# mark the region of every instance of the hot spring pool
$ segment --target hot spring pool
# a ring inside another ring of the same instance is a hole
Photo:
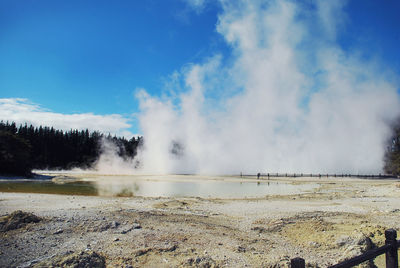
[[[64,176],[55,176],[51,179],[47,180],[0,180],[0,191],[8,192],[45,193],[54,194],[83,195],[125,197],[139,196],[144,197],[190,197],[213,198],[252,198],[263,197],[273,195],[288,195],[299,194],[309,192],[320,185],[313,183],[308,183],[294,184],[289,181],[257,180],[253,179],[222,176],[218,177],[187,175],[150,176],[138,175],[133,176],[99,175],[76,174]]]

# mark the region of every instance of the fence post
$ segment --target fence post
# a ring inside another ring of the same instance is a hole
[[[386,253],[386,268],[398,268],[398,259],[397,240],[396,242],[397,235],[396,230],[393,229],[389,229],[385,231],[385,239],[386,237],[385,244],[387,245],[391,245],[392,247]]]
[[[297,257],[292,259],[291,260],[291,268],[305,268],[305,260],[303,258]]]

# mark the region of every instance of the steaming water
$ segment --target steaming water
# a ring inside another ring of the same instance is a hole
[[[22,180],[16,181],[4,180],[0,182],[0,191],[11,192],[20,192],[43,193],[77,195],[90,195],[124,197],[128,196],[159,197],[191,197],[214,198],[251,198],[262,197],[270,195],[283,195],[298,194],[311,191],[319,185],[314,183],[297,185],[286,182],[268,181],[264,180],[258,181],[251,179],[240,179],[232,177],[213,177],[185,176],[182,175],[178,176],[81,176],[78,178],[66,178],[43,181]]]
[[[239,1],[220,1],[222,7],[215,30],[232,50],[226,54],[217,52],[202,61],[192,63],[172,75],[165,93],[153,96],[144,89],[138,91],[137,95],[140,105],[139,121],[144,140],[144,146],[137,157],[143,172],[154,174],[188,173],[193,174],[230,174],[266,172],[341,173],[382,173],[386,141],[390,135],[390,123],[400,115],[399,82],[381,61],[365,59],[362,47],[355,47],[351,50],[343,50],[339,41],[346,26],[345,1],[303,1],[279,0]],[[102,172],[110,169],[132,173],[137,172],[131,168],[134,164],[117,166],[115,161],[100,161],[98,169]]]
[[[122,176],[118,177],[114,176],[111,181],[109,177],[98,177],[96,180],[96,186],[100,195],[127,195],[153,197],[161,196],[162,197],[192,197],[231,198],[260,197],[270,195],[296,194],[311,190],[317,186],[316,184],[295,185],[282,182],[258,182],[253,180],[249,181],[223,177],[219,178],[200,178],[196,176],[160,176],[144,177]]]

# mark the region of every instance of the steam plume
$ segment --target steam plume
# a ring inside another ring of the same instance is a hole
[[[127,174],[133,174],[137,165],[137,160],[130,158],[124,158],[120,157],[118,153],[120,149],[112,141],[104,137],[100,141],[101,149],[101,153],[99,158],[94,165],[94,171],[101,174],[120,174],[118,175]]]
[[[323,172],[380,173],[383,165],[384,143],[390,132],[389,125],[400,113],[399,99],[396,92],[398,85],[393,82],[377,63],[365,61],[350,53],[343,51],[336,43],[336,37],[343,25],[339,23],[345,16],[342,11],[343,2],[319,1],[312,6],[292,1],[220,1],[223,8],[216,29],[231,47],[231,55],[227,58],[217,54],[201,63],[193,65],[180,73],[185,85],[185,90],[175,92],[172,96],[151,96],[143,89],[136,94],[140,102],[140,125],[144,139],[144,146],[138,157],[144,173],[208,173],[227,174],[243,172]]]

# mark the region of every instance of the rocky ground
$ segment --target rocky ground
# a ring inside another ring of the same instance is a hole
[[[396,180],[364,180],[347,178],[339,180],[328,179],[316,181],[321,185],[312,192],[299,195],[268,196],[256,199],[231,199],[227,200],[192,198],[143,198],[139,197],[123,198],[16,193],[0,193],[0,267],[7,267],[287,267],[290,259],[299,256],[305,258],[308,267],[325,267],[384,243],[384,230],[390,228],[400,229],[400,182]],[[384,267],[384,257],[379,257],[374,262],[379,267]],[[292,183],[308,183],[312,180],[293,178]],[[371,263],[363,267],[374,267]]]

